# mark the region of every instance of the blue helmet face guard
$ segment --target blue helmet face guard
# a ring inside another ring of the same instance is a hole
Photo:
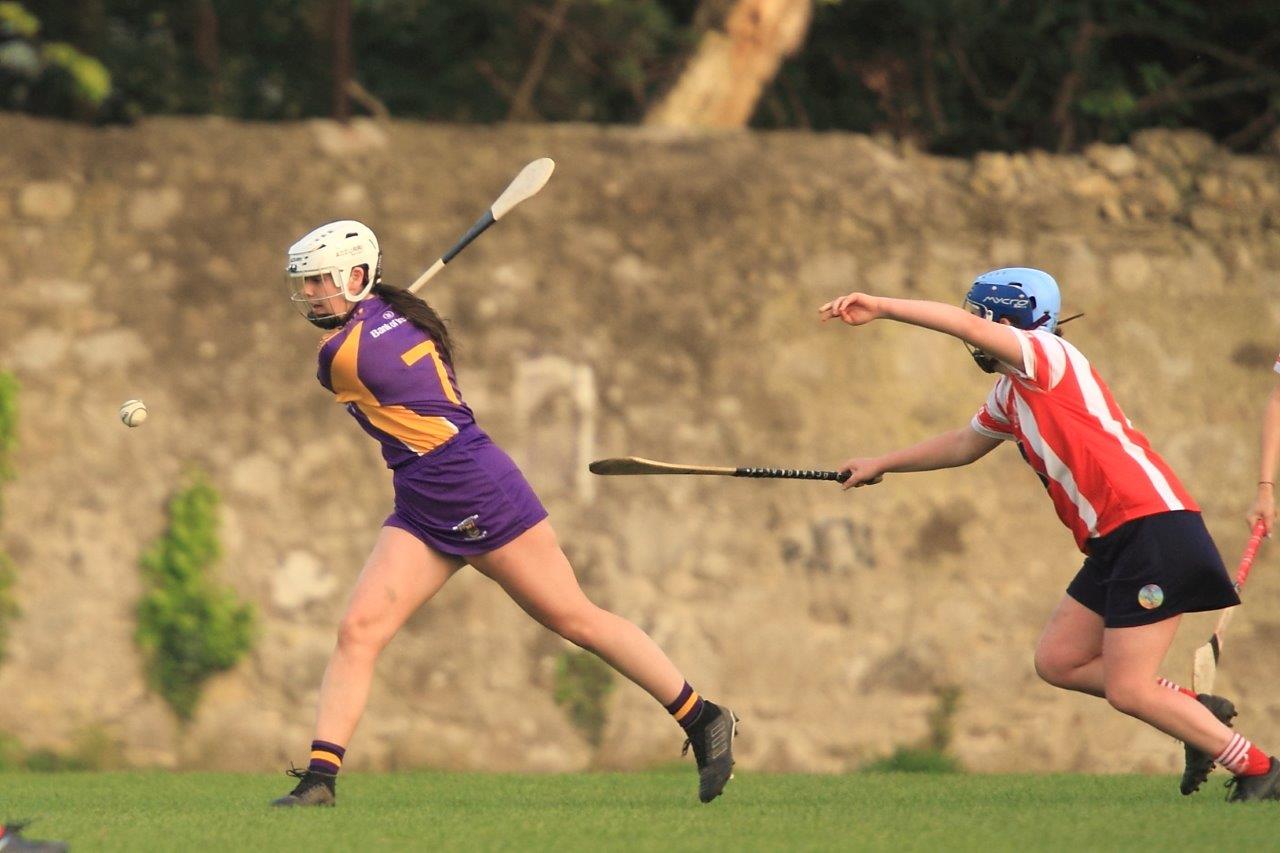
[[[964,345],[977,365],[986,373],[995,373],[998,360],[977,347],[963,340]],[[966,298],[962,306],[968,312],[987,320],[997,322],[992,311],[981,304],[972,302]]]
[[[1005,322],[1012,327],[1028,331],[1038,330],[1056,332],[1061,301],[1059,288],[1052,276],[1041,270],[1024,267],[1009,267],[989,271],[977,277],[966,295],[963,306],[967,311],[992,322]],[[972,346],[966,345],[978,366],[988,373],[996,372],[997,359]]]

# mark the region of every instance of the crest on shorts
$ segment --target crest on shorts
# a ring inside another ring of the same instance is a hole
[[[478,540],[488,536],[488,531],[479,527],[478,522],[478,515],[472,515],[450,528],[455,532],[461,534],[466,540]]]
[[[1164,601],[1164,592],[1160,586],[1153,584],[1147,584],[1140,589],[1138,593],[1138,602],[1144,608],[1149,610],[1159,608]]]

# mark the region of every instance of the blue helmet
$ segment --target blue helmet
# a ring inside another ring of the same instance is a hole
[[[1058,323],[1061,305],[1060,289],[1053,277],[1039,269],[1016,267],[992,270],[977,277],[965,298],[965,308],[978,315],[996,322],[1007,318],[1011,326],[1025,330],[1055,331]]]

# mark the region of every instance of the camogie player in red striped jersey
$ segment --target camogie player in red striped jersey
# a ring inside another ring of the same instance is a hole
[[[1106,698],[1112,706],[1186,743],[1187,764],[1182,792],[1194,791],[1218,762],[1233,773],[1231,801],[1280,799],[1280,764],[1229,727],[1236,709],[1222,697],[1199,695],[1157,676],[1183,613],[1219,609],[1239,603],[1229,575],[1192,499],[1167,464],[1124,414],[1084,354],[1056,334],[1060,299],[1057,283],[1046,272],[1025,268],[1007,268],[984,273],[973,283],[962,308],[939,303],[851,293],[821,307],[822,320],[837,318],[853,327],[886,318],[951,335],[965,342],[981,369],[1001,376],[970,424],[906,448],[877,456],[848,459],[840,468],[850,474],[844,489],[876,483],[886,474],[958,467],[977,461],[1004,441],[1014,441],[1047,490],[1060,518],[1087,557],[1046,626],[1035,651],[1036,672],[1051,685]]]

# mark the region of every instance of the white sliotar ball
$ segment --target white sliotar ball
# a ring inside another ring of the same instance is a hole
[[[140,400],[128,400],[120,407],[119,416],[122,422],[129,427],[136,427],[141,425],[147,418],[147,409],[144,403]]]

